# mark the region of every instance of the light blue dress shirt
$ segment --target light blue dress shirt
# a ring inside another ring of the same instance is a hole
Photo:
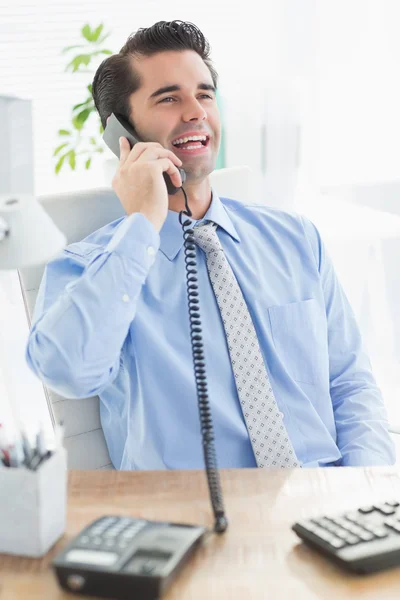
[[[27,364],[46,385],[64,397],[77,399],[99,394],[101,421],[112,462],[117,469],[198,469],[204,465],[190,341],[183,239],[178,213],[170,211],[159,234],[145,215],[137,213],[116,220],[77,243],[71,244],[54,260],[47,265],[40,288],[26,350]],[[204,219],[218,223],[217,233],[241,289],[251,314],[279,409],[296,453],[303,467],[346,465],[382,465],[394,463],[395,455],[382,396],[372,375],[370,361],[363,348],[357,323],[315,225],[306,217],[259,204],[248,204],[220,197],[213,191],[212,201]],[[197,248],[200,304],[209,394],[214,424],[219,467],[256,467],[255,459],[238,398],[223,325],[208,274],[204,253]]]

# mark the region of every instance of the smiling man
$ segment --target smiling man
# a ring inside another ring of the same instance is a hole
[[[222,467],[296,467],[393,464],[395,458],[383,400],[374,379],[353,312],[337,278],[318,231],[306,217],[268,207],[268,198],[255,205],[218,197],[208,179],[216,164],[221,134],[220,119],[216,100],[217,76],[209,57],[209,45],[200,31],[189,22],[160,22],[131,36],[119,53],[104,60],[93,79],[93,97],[104,127],[113,112],[131,122],[141,141],[131,149],[126,138],[120,140],[120,160],[112,185],[127,215],[68,247],[47,266],[40,288],[26,351],[27,363],[48,387],[68,398],[100,397],[101,421],[113,465],[119,469],[201,468],[204,464],[192,360],[186,289],[185,259],[179,213],[184,207],[184,192],[168,196],[163,174],[167,173],[176,187],[182,186],[179,168],[186,170],[185,190],[191,211],[197,252],[199,296],[208,387],[214,425],[218,463]]]

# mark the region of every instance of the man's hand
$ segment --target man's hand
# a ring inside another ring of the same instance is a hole
[[[159,232],[168,214],[168,195],[163,173],[166,172],[171,178],[172,183],[177,187],[183,186],[178,168],[182,165],[182,161],[171,151],[164,148],[161,144],[154,142],[138,142],[131,150],[128,139],[123,136],[120,140],[120,162],[112,181],[112,187],[123,205],[127,215],[137,212],[144,214]]]

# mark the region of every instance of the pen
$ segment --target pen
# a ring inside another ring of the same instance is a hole
[[[41,456],[37,455],[36,454],[34,458],[29,466],[30,469],[36,471],[40,465],[52,456],[52,451],[48,450],[47,450],[45,454]]]

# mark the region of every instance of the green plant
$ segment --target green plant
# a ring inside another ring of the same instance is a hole
[[[92,87],[90,83],[86,88],[90,94],[85,101],[73,106],[71,121],[72,127],[68,129],[60,129],[57,134],[64,140],[54,151],[53,156],[57,158],[57,162],[55,166],[55,173],[58,174],[67,160],[72,170],[76,170],[77,156],[86,155],[85,168],[89,170],[94,154],[103,153],[104,149],[95,136],[84,135],[84,128],[92,112],[98,120],[98,129],[100,136],[104,131],[92,97]],[[113,51],[100,47],[110,34],[102,35],[104,27],[103,23],[93,29],[86,23],[80,31],[85,41],[84,44],[69,46],[62,49],[62,54],[77,48],[83,49],[80,53],[73,57],[67,65],[65,71],[72,70],[72,72],[89,73],[93,71],[86,69],[94,58],[102,54],[111,55]]]

